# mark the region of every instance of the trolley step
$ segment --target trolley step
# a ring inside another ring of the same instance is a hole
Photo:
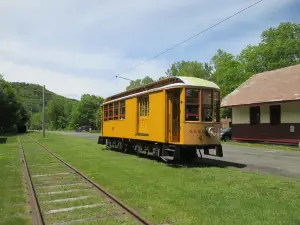
[[[174,157],[172,156],[161,156],[160,158],[166,162],[173,161]]]

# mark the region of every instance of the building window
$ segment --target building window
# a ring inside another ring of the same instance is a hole
[[[125,119],[125,100],[124,100],[120,102],[120,117],[121,121],[123,119]]]
[[[109,104],[109,114],[108,119],[111,120],[113,119],[113,104]]]
[[[202,90],[202,121],[205,122],[212,122],[213,118],[213,90],[204,90],[206,89]]]
[[[145,97],[141,97],[140,100],[140,116],[149,116],[149,97],[147,96],[143,96]]]
[[[214,122],[220,122],[220,92],[218,91],[214,91]]]
[[[250,107],[250,125],[255,125],[260,123],[260,107],[258,106],[254,106],[256,107]]]
[[[119,102],[115,102],[114,105],[114,120],[118,120],[119,118]]]
[[[194,89],[190,88],[192,89],[186,89],[186,94],[185,92],[186,99],[185,97],[186,102],[185,119],[187,121],[199,121],[199,93],[200,93],[199,89]]]
[[[279,105],[271,105],[270,107],[269,105],[270,113],[270,124],[273,125],[277,125],[281,123],[281,106]]]

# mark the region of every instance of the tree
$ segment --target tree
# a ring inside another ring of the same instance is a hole
[[[209,80],[211,79],[212,67],[207,63],[202,64],[202,63],[195,61],[183,61],[182,59],[182,61],[174,63],[171,66],[166,72],[166,75],[169,76],[184,76],[195,77]]]
[[[142,79],[138,79],[134,81],[131,81],[129,85],[129,86],[126,87],[126,90],[128,90],[138,87],[149,84],[155,81],[151,78],[152,77],[147,76],[145,77],[141,80]]]
[[[56,130],[57,129],[64,129],[66,126],[64,119],[63,120],[64,114],[64,106],[62,101],[57,99],[52,99],[54,100],[49,101],[46,108],[46,120],[48,121],[47,126],[47,128]]]
[[[221,96],[224,97],[234,90],[235,89],[243,82],[248,78],[246,73],[244,71],[241,63],[231,54],[223,51],[224,50],[219,49],[216,55],[212,57],[211,61],[215,71],[212,75],[212,81],[213,81],[217,84],[218,84],[221,90]]]
[[[238,57],[238,60],[242,63],[246,72],[250,74],[260,73],[266,71],[272,70],[297,64],[300,63],[300,24],[287,22],[285,23],[281,23],[278,27],[274,28],[272,27],[262,32],[261,37],[261,41],[257,46],[251,45],[247,46],[244,50],[243,49]]]
[[[22,132],[26,131],[26,124],[29,118],[27,112],[17,97],[15,91],[11,86],[9,82],[7,82],[4,80],[2,75],[0,75],[0,104],[1,108],[0,113],[0,130],[2,130],[17,131]]]
[[[25,133],[27,130],[27,123],[29,120],[29,114],[28,112],[23,105],[20,105],[20,107],[18,115],[18,119],[16,123],[17,128],[17,132],[20,133]]]
[[[168,77],[161,77],[157,80],[159,81],[167,78]]]
[[[95,114],[95,127],[96,125],[95,129],[97,130],[100,130],[101,126],[102,111],[101,107],[99,107]]]
[[[40,113],[34,113],[36,114],[32,114],[30,118],[30,128],[34,130],[41,130],[42,128],[42,114]]]
[[[99,120],[97,125],[97,117],[101,115],[100,114],[99,109],[104,100],[103,98],[98,96],[86,94],[84,94],[81,98],[81,100],[78,105],[74,110],[72,114],[71,124],[76,127],[78,126],[87,125],[91,126],[93,129],[101,127],[100,126],[100,122]]]

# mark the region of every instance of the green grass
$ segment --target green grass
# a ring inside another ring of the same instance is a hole
[[[99,133],[100,135],[100,130],[92,130],[91,133]]]
[[[31,217],[29,213],[30,209],[27,203],[28,200],[27,197],[26,187],[23,180],[20,162],[20,157],[18,145],[16,136],[9,136],[6,143],[0,144],[0,219],[0,224],[10,225],[14,225],[16,224],[20,225],[31,224]]]
[[[76,174],[72,173],[70,169],[62,164],[58,164],[59,161],[49,154],[27,136],[22,138],[23,145],[31,175],[33,184],[36,189],[37,196],[43,216],[43,218],[46,224],[53,224],[63,222],[67,222],[71,220],[82,219],[87,219],[91,217],[102,216],[111,216],[109,214],[120,213],[120,209],[106,200],[108,199],[99,194],[98,190],[92,187],[92,185],[85,183],[83,179]],[[84,224],[121,224],[119,223],[134,224],[126,215],[121,215],[121,217],[117,219],[113,217],[109,217],[105,219],[105,223],[103,220],[90,221]],[[68,208],[73,208],[73,210],[65,212],[57,211],[59,209],[65,209]],[[79,208],[87,205],[95,205],[91,208]],[[73,186],[60,186],[64,184],[71,185]],[[73,197],[72,201],[65,201],[69,199]],[[82,199],[78,199],[78,197],[85,197]],[[62,192],[64,191],[71,191],[69,192]]]
[[[300,148],[296,146],[297,147],[291,146],[290,146],[271,144],[256,143],[240,142],[232,141],[228,141],[226,142],[222,142],[223,144],[234,145],[241,146],[245,146],[255,148],[272,149],[282,150],[293,151],[300,151]]]
[[[155,161],[110,151],[103,150],[101,146],[89,140],[72,138],[73,137],[49,133],[44,140],[40,134],[29,134],[39,140],[59,156],[126,203],[155,224],[164,223],[186,225],[218,225],[249,224],[254,225],[273,224],[286,224],[293,225],[300,224],[300,203],[299,199],[300,187],[300,181],[288,178],[241,171],[237,169],[212,167],[192,168],[174,168]]]

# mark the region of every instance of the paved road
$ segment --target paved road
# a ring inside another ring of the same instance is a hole
[[[300,178],[300,152],[286,151],[271,149],[257,148],[224,144],[223,146],[224,156],[225,157],[221,158],[209,156],[204,155],[205,162],[212,166],[225,167],[234,167],[239,168],[243,170],[249,170],[253,171],[279,175],[296,178]],[[88,133],[66,132],[58,132],[60,133],[77,137],[90,139],[96,142],[99,134]]]

